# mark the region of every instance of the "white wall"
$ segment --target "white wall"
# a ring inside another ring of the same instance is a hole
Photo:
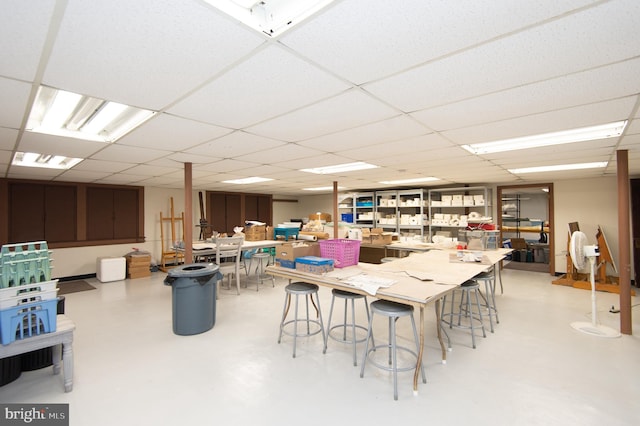
[[[566,272],[566,257],[568,234],[568,222],[579,222],[580,230],[587,235],[590,244],[596,244],[596,234],[599,225],[602,229],[607,240],[614,261],[618,264],[619,257],[618,240],[617,181],[615,177],[560,181],[554,182],[555,226],[556,272]],[[608,274],[617,276],[618,274],[608,270]]]
[[[603,227],[614,259],[618,260],[617,193],[617,182],[615,177],[560,181],[554,182],[555,201],[555,224],[556,272],[566,272],[565,252],[569,222],[576,221],[594,244],[598,224]],[[150,252],[154,261],[159,262],[161,254],[160,227],[160,211],[168,218],[170,214],[170,196],[174,201],[174,215],[179,216],[184,210],[184,191],[145,187],[145,243],[59,249],[53,250],[54,267],[53,277],[64,277],[96,273],[96,258],[103,256],[122,256],[136,248]],[[318,211],[333,214],[333,194],[324,194],[300,197],[297,202],[274,202],[274,224],[294,218],[301,218]],[[199,231],[195,226],[199,221],[199,207],[198,194],[194,191],[192,211],[194,215],[192,219],[194,239],[198,237]],[[274,198],[288,198],[275,195]]]

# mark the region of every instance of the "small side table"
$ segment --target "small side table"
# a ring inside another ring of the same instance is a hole
[[[55,332],[46,333],[17,340],[5,345],[0,345],[0,359],[29,352],[48,347],[53,347],[52,359],[53,363],[53,371],[54,375],[59,374],[61,369],[61,359],[63,364],[63,370],[64,386],[65,392],[71,392],[73,387],[73,334],[76,327],[74,322],[64,315],[57,315],[57,324]]]

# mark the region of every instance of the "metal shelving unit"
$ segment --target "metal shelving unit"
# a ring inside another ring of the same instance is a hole
[[[437,232],[449,232],[451,237],[458,237],[458,231],[467,228],[469,224],[481,225],[485,223],[494,223],[491,221],[481,219],[491,217],[491,209],[492,193],[490,188],[482,186],[480,187],[465,187],[443,188],[433,189],[429,190],[429,236],[430,240]],[[473,218],[475,212],[481,218],[475,219]]]

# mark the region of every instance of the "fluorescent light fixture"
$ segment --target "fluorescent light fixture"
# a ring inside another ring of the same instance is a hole
[[[564,131],[543,134],[484,143],[465,145],[461,147],[474,154],[479,155],[507,151],[540,147],[602,139],[617,137],[621,135],[627,123],[627,120]]]
[[[301,171],[318,174],[328,174],[345,172],[363,170],[375,168],[378,168],[378,166],[363,162],[355,162],[353,163],[348,163],[330,166],[314,168],[305,169],[301,169]]]
[[[333,190],[333,186],[326,186],[322,187],[315,187],[303,188],[303,190],[308,191],[324,191]],[[346,188],[338,186],[337,190],[343,190]]]
[[[40,86],[27,123],[27,131],[100,142],[114,142],[153,116],[155,112],[104,100],[81,95],[44,86]]]
[[[531,167],[527,168],[511,169],[508,170],[510,173],[518,175],[518,174],[537,173],[557,171],[563,171],[576,170],[596,168],[603,168],[607,166],[609,162],[593,162],[591,163],[581,163],[560,165],[548,166]]]
[[[404,179],[399,180],[383,181],[382,181],[378,183],[385,184],[389,184],[393,185],[402,184],[410,184],[428,182],[437,181],[440,179],[433,177],[422,177],[424,178]]]
[[[69,169],[82,161],[82,158],[76,158],[54,155],[25,152],[16,152],[12,161],[12,165],[29,167],[33,167],[57,169]]]
[[[269,178],[253,177],[250,177],[246,178],[238,179],[223,181],[223,183],[240,184],[251,184],[269,181],[270,181],[274,180]]]
[[[328,6],[334,0],[264,0],[260,1],[252,0],[204,0],[209,4],[249,27],[271,37],[275,37],[294,27],[312,15]]]

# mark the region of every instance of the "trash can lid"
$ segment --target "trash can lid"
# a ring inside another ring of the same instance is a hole
[[[219,266],[215,264],[211,263],[194,263],[192,264],[187,264],[178,266],[169,270],[168,272],[168,276],[173,278],[188,277],[198,277],[212,275],[219,271]]]

